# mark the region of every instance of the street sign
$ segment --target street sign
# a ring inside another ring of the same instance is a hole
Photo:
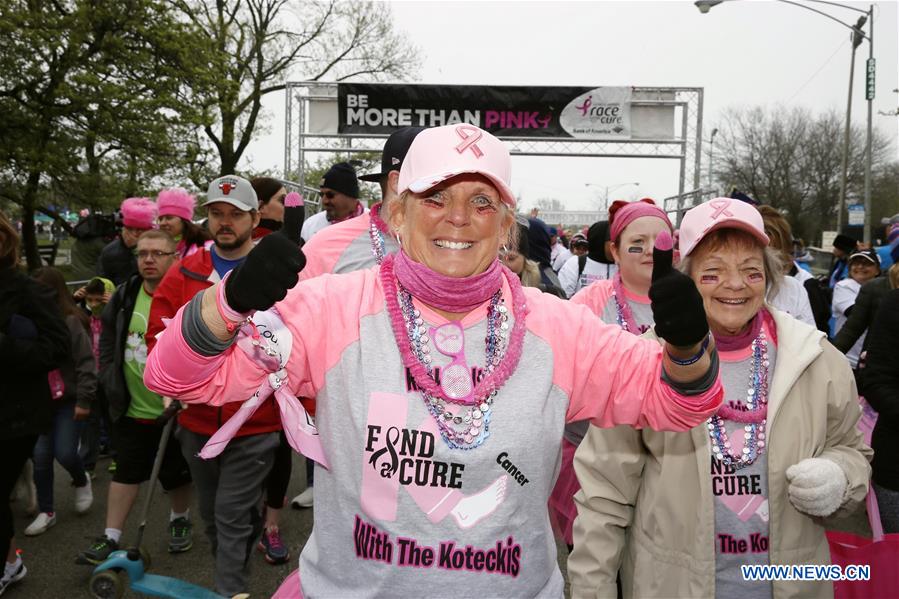
[[[833,245],[833,243],[837,235],[837,231],[822,231],[822,241],[821,248],[825,250],[829,250]]]
[[[875,59],[872,57],[867,60],[866,67],[866,100],[873,100],[875,97]]]
[[[860,204],[847,206],[848,214],[848,226],[859,226],[864,225],[865,217],[865,210],[864,205]]]

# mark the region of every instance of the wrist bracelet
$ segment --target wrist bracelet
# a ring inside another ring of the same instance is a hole
[[[216,306],[220,316],[225,323],[226,328],[229,334],[232,334],[249,320],[249,314],[244,314],[236,311],[228,305],[225,295],[225,282],[231,273],[229,272],[221,281],[218,289],[216,293]]]
[[[699,361],[707,349],[711,338],[711,333],[709,333],[704,340],[698,352],[694,355],[688,358],[682,360],[676,358],[671,355],[670,351],[666,351],[669,360],[674,364],[680,366],[689,366]]]

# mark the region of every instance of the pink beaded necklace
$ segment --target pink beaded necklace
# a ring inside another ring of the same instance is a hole
[[[485,376],[478,383],[464,401],[448,396],[438,383],[430,376],[420,358],[413,353],[408,327],[400,303],[402,293],[409,293],[398,283],[394,270],[395,254],[384,258],[380,268],[380,274],[391,324],[404,366],[408,369],[423,397],[426,407],[433,413],[432,406],[434,398],[441,402],[459,405],[477,405],[486,414],[497,392],[516,369],[521,357],[528,309],[519,279],[503,266],[501,271],[511,291],[514,321],[508,343],[497,363],[488,365]],[[456,436],[450,431],[440,430],[451,447],[470,449],[484,441],[486,434],[475,439],[466,439],[464,435]]]
[[[626,297],[620,273],[621,272],[617,272],[613,278],[613,287],[612,298],[615,303],[618,323],[624,330],[637,335],[641,333]]]

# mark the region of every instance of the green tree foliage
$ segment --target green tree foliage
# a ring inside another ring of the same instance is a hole
[[[393,30],[390,10],[386,4],[366,2],[293,2],[286,0],[175,0],[176,6],[190,22],[201,30],[203,38],[209,42],[214,54],[208,66],[214,78],[190,86],[195,105],[204,111],[204,131],[219,160],[217,174],[233,173],[260,123],[263,96],[284,89],[288,77],[304,81],[361,79],[378,80],[383,78],[404,79],[415,73],[418,67],[417,52]]]
[[[191,134],[198,116],[187,94],[186,80],[203,81],[204,48],[195,29],[166,4],[149,0],[127,0],[112,2],[77,0],[47,2],[0,0],[0,120],[0,198],[21,208],[23,240],[30,269],[39,265],[33,223],[35,210],[56,216],[50,205],[108,207],[150,185],[154,177],[185,172],[197,157],[200,141]]]
[[[819,239],[821,231],[834,229],[839,198],[844,127],[843,117],[834,111],[814,115],[804,108],[771,107],[732,108],[724,113],[715,148],[714,177],[726,190],[734,186],[760,201],[785,211],[795,236],[808,240]],[[889,173],[896,171],[896,165],[888,163],[889,142],[875,129],[872,144],[872,223],[878,223],[890,203],[895,207],[896,187],[889,191]],[[864,198],[865,130],[854,126],[850,134],[849,165],[847,183],[847,198]]]

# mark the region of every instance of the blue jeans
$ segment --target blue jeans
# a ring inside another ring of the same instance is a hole
[[[33,457],[34,467],[34,478],[40,512],[54,512],[53,494],[54,472],[53,463],[54,457],[71,476],[76,487],[84,486],[87,482],[84,466],[78,452],[83,422],[73,420],[75,402],[71,400],[56,406],[52,428],[49,433],[40,435],[34,447]]]

